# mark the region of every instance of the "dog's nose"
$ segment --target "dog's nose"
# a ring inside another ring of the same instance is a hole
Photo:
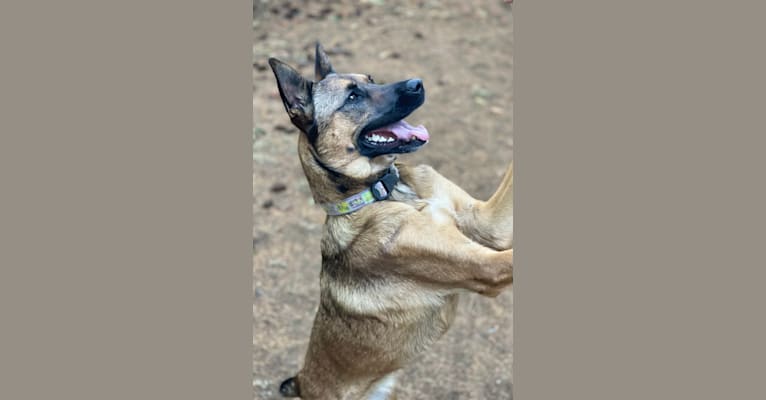
[[[417,93],[423,90],[422,80],[417,78],[415,79],[411,79],[406,82],[406,90],[409,92]]]

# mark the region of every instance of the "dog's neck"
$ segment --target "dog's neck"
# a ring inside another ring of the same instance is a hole
[[[326,165],[321,161],[310,143],[303,137],[300,138],[298,151],[300,160],[311,190],[314,200],[317,204],[330,203],[336,203],[346,199],[350,196],[361,192],[367,189],[387,172],[387,168],[375,174],[364,179],[350,177],[336,171],[331,167]]]

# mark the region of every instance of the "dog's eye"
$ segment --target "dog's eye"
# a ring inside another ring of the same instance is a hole
[[[356,93],[352,93],[348,96],[348,100],[351,101],[353,101],[357,99],[359,97]]]

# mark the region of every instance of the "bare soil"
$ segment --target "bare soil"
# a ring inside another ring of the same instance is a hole
[[[426,125],[432,141],[418,152],[399,158],[413,164],[428,163],[479,199],[491,196],[512,156],[513,99],[512,94],[512,27],[511,6],[500,0],[459,1],[455,0],[403,1],[386,0],[348,1],[254,0],[253,82],[254,86],[254,171],[254,329],[253,382],[255,399],[279,399],[278,383],[296,373],[301,366],[318,302],[318,277],[321,263],[319,242],[324,213],[314,204],[296,155],[298,131],[290,124],[279,97],[274,78],[266,59],[276,57],[298,68],[307,77],[313,76],[313,44],[319,39],[328,51],[336,71],[370,73],[377,81],[391,82],[413,77],[422,78],[427,92],[425,104],[408,119],[409,123]],[[493,299],[464,294],[454,327],[421,360],[407,369],[400,379],[397,391],[400,399],[511,399],[513,296],[511,289]]]

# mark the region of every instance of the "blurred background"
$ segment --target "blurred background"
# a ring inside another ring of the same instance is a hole
[[[458,1],[348,0],[254,0],[253,90],[254,234],[254,331],[253,380],[255,399],[279,399],[278,383],[300,370],[318,301],[318,278],[321,265],[319,242],[325,213],[314,204],[297,156],[297,130],[291,124],[280,101],[274,77],[267,63],[269,57],[278,57],[313,79],[313,48],[317,39],[323,44],[337,71],[371,74],[377,82],[392,82],[413,77],[422,78],[426,91],[426,103],[406,120],[413,125],[426,125],[432,141],[416,153],[399,157],[403,162],[429,164],[477,198],[486,199],[493,193],[513,155],[512,39],[511,5],[501,0]],[[513,295],[510,289],[493,300],[474,295],[464,295],[453,327],[422,359],[402,374],[397,390],[400,399],[511,399]]]

